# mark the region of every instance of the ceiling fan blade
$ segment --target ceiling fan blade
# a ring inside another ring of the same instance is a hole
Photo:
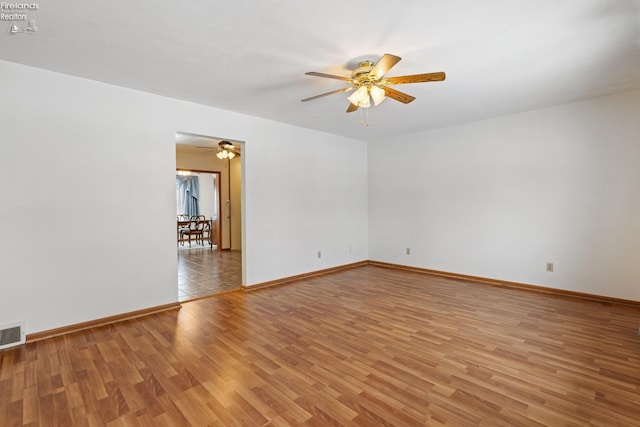
[[[313,100],[330,95],[334,94],[348,91],[354,89],[352,88],[354,87],[351,86],[325,93],[301,100],[303,102],[305,102]]]
[[[435,73],[430,73],[410,75],[404,76],[392,77],[384,79],[384,84],[400,84],[417,83],[424,82],[441,81],[445,80],[446,76],[444,72],[433,72]]]
[[[377,79],[381,79],[395,64],[401,60],[401,58],[397,56],[389,54],[384,54],[382,57],[369,73],[369,75]]]
[[[349,105],[346,111],[347,113],[354,112],[358,109],[358,106],[352,103],[349,103]]]
[[[385,95],[388,97],[403,103],[407,104],[415,100],[415,97],[388,87],[384,86],[381,87],[385,90]]]
[[[343,81],[351,81],[351,79],[347,77],[345,77],[334,75],[324,73],[314,72],[307,72],[306,75],[321,77],[335,79]]]

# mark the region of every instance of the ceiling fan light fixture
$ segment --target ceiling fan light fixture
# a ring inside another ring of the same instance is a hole
[[[240,156],[240,151],[229,141],[222,140],[218,144],[218,150],[215,156],[222,160],[230,160],[236,157],[236,156]]]
[[[362,108],[369,108],[371,104],[370,103],[370,98],[368,94],[368,92],[365,98],[364,96],[359,102],[359,104],[358,106]]]
[[[385,99],[385,90],[376,85],[372,85],[369,91],[370,94],[376,107],[378,105]]]
[[[359,87],[356,91],[347,98],[351,103],[357,106],[362,108],[366,108],[370,107],[369,93],[367,87],[363,85]]]

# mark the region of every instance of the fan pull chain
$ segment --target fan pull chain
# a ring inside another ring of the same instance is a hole
[[[369,113],[368,115],[369,108],[363,108],[361,109],[360,110],[361,118],[359,122],[360,125],[368,127],[370,126],[369,119]]]

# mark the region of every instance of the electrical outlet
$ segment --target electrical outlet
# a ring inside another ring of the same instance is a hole
[[[350,244],[348,248],[348,253],[351,254],[352,252],[352,247]]]
[[[320,250],[318,250],[317,253],[317,257],[319,260],[322,256],[322,254]]]
[[[547,262],[546,267],[546,271],[549,272],[553,272],[554,270],[554,264],[551,262]]]
[[[411,249],[407,247],[406,250],[406,255],[410,255],[411,253]]]

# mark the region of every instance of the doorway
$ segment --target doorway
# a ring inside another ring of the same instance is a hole
[[[211,249],[221,250],[222,246],[219,242],[221,234],[222,222],[220,214],[221,210],[220,191],[220,172],[211,172],[195,170],[179,170],[176,173],[176,214],[178,222],[177,231],[177,245],[179,249],[189,249],[207,246]],[[185,232],[190,226],[189,219],[194,216],[200,216],[203,221],[202,228],[202,237],[198,239]]]
[[[213,238],[210,245],[207,239],[198,243],[193,242],[180,244],[180,231],[177,227],[178,269],[178,291],[179,301],[183,302],[241,288],[242,283],[241,212],[241,147],[240,143],[213,137],[180,132],[176,134],[176,216],[187,208],[178,189],[179,173],[197,178],[196,188],[202,191],[197,194],[198,214],[205,216],[207,222],[211,224]],[[234,154],[226,157],[219,155],[223,142],[227,144]]]

